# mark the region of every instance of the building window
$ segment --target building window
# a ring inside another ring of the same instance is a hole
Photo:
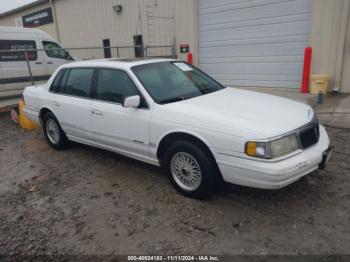
[[[103,39],[104,55],[105,58],[111,58],[111,54],[110,41],[109,39]]]
[[[133,36],[135,52],[135,57],[144,57],[144,55],[143,40],[142,35],[137,35]]]

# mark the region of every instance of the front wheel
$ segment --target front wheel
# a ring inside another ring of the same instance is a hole
[[[181,193],[186,196],[194,198],[202,198],[210,194],[218,186],[219,178],[218,170],[213,160],[206,151],[202,148],[196,145],[186,141],[177,141],[166,152],[164,158],[164,163],[168,170],[170,180],[176,189]]]

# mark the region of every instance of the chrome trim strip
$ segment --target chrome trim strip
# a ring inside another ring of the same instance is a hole
[[[105,133],[103,132],[95,131],[91,131],[92,134],[103,136],[119,140],[126,142],[140,144],[138,145],[150,146],[149,144],[141,141],[129,139],[117,136],[110,134]]]

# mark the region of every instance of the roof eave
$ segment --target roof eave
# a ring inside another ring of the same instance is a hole
[[[30,8],[49,2],[49,0],[37,0],[37,1],[21,6],[11,10],[5,12],[0,14],[0,18],[2,18],[18,12],[23,11]]]

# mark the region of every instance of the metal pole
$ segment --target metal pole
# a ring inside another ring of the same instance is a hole
[[[23,52],[25,53],[25,57],[28,69],[28,70],[30,77],[30,78],[32,85],[34,85],[34,81],[31,69],[29,60],[28,56],[27,51]]]
[[[175,59],[176,59],[176,39],[175,36],[173,40],[172,51],[172,58]]]
[[[116,47],[117,53],[117,58],[119,58],[119,47]]]
[[[312,49],[311,47],[307,47],[305,48],[304,59],[303,72],[302,76],[301,93],[308,93],[309,91],[310,70],[311,66],[312,53]]]

